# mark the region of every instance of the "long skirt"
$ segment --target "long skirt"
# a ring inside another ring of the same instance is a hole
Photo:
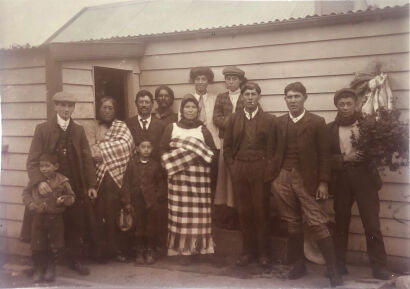
[[[174,175],[168,179],[168,227],[169,231],[168,236],[168,256],[179,255],[208,254],[214,253],[214,243],[211,233],[211,189],[210,170],[209,166],[203,166],[198,163],[195,165],[191,165],[185,170]]]
[[[218,172],[217,183],[214,202],[215,205],[226,205],[233,208],[235,205],[234,195],[234,191],[232,182],[232,178],[229,169],[224,160],[223,155],[223,139],[221,139],[221,146],[219,159],[218,166]]]

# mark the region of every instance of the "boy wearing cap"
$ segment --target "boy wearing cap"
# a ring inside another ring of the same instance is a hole
[[[81,262],[84,236],[86,231],[86,223],[92,229],[92,220],[90,199],[96,198],[96,174],[88,142],[83,127],[74,122],[71,118],[72,113],[74,112],[76,99],[74,95],[70,93],[61,91],[57,93],[53,96],[56,114],[47,122],[37,125],[30,148],[27,161],[27,169],[29,177],[29,186],[36,187],[40,194],[46,194],[51,192],[51,188],[46,181],[46,177],[40,172],[40,156],[44,153],[53,153],[57,155],[59,164],[58,172],[67,177],[76,197],[76,202],[64,212],[64,223],[65,229],[68,233],[65,236],[67,258],[70,268],[83,275],[89,275],[89,270]],[[23,223],[22,234],[23,238],[29,234],[29,224],[25,213],[25,219]]]
[[[223,156],[223,140],[225,127],[229,116],[233,113],[242,110],[244,107],[244,102],[241,96],[240,86],[246,81],[245,72],[235,66],[228,66],[223,69],[223,73],[225,80],[227,91],[218,95],[216,99],[213,115],[213,121],[219,130],[219,135],[221,142],[221,148],[219,158],[217,183],[214,204],[217,205],[225,205],[224,210],[225,211],[221,219],[224,226],[229,229],[234,229],[237,217],[234,208],[235,204],[233,187],[230,173],[228,168],[225,164]]]
[[[332,238],[328,227],[329,219],[327,215],[320,207],[317,201],[328,198],[328,183],[330,179],[329,146],[325,120],[321,117],[307,111],[304,107],[307,95],[305,86],[298,81],[287,85],[284,90],[284,98],[290,113],[278,117],[277,144],[274,163],[277,167],[276,176],[272,184],[272,190],[276,200],[280,216],[287,221],[289,237],[290,259],[295,260],[287,278],[292,279],[300,278],[307,273],[304,261],[304,248],[303,223],[307,226],[314,236],[326,262],[331,287],[343,284],[340,274],[336,268],[335,252]]]
[[[358,151],[352,146],[351,139],[352,133],[358,136],[359,132],[357,125],[362,115],[356,110],[357,106],[357,96],[354,90],[348,88],[344,88],[336,92],[334,98],[334,103],[337,108],[338,113],[334,121],[329,123],[327,127],[329,132],[330,142],[332,175],[330,187],[334,196],[334,206],[336,227],[334,236],[336,247],[337,263],[340,273],[344,274],[348,274],[345,263],[352,204],[356,201],[365,231],[367,244],[367,250],[372,271],[374,277],[378,279],[386,280],[390,278],[390,274],[386,269],[386,254],[382,235],[380,231],[379,212],[379,202],[378,191],[381,187],[381,180],[377,171],[360,151]]]

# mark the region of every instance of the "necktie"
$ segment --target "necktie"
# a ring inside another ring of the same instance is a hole
[[[147,129],[147,125],[148,121],[144,119],[141,120],[143,125],[143,130],[146,131]]]
[[[252,113],[248,112],[249,116],[249,120],[252,120]]]
[[[200,95],[199,104],[200,114],[199,118],[205,125],[206,123],[206,114],[204,102],[204,98],[203,95]]]

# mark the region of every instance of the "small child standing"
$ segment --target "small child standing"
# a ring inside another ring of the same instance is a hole
[[[154,249],[160,240],[161,234],[160,219],[164,214],[160,212],[167,200],[167,191],[164,172],[158,161],[151,158],[153,147],[149,140],[142,140],[137,146],[137,156],[129,162],[124,178],[123,187],[126,194],[130,194],[132,205],[134,206],[136,214],[136,230],[135,234],[136,238],[136,264],[155,264]]]
[[[62,214],[67,206],[73,205],[75,199],[75,195],[66,177],[55,171],[59,168],[58,157],[52,154],[42,154],[39,160],[39,165],[40,171],[44,176],[52,191],[44,195],[40,194],[36,185],[31,187],[27,186],[23,191],[23,202],[33,214],[31,226],[31,243],[33,266],[34,270],[33,275],[33,281],[37,283],[42,281],[51,282],[55,280],[55,268],[58,257],[59,250],[64,247],[64,227]]]

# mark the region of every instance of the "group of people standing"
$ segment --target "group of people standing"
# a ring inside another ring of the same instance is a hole
[[[261,89],[257,83],[247,81],[244,71],[231,65],[223,70],[227,91],[218,95],[212,94],[206,89],[215,76],[209,67],[197,67],[190,70],[190,79],[195,87],[194,93],[183,96],[177,113],[172,110],[174,95],[172,89],[164,85],[157,88],[154,96],[150,91],[141,90],[136,94],[135,103],[138,113],[124,122],[115,118],[119,107],[113,97],[103,97],[98,101],[96,126],[86,134],[83,128],[71,119],[76,100],[74,94],[59,92],[53,96],[56,115],[46,123],[37,126],[30,150],[27,165],[30,182],[24,192],[24,202],[27,206],[22,236],[31,237],[35,281],[54,279],[55,261],[61,247],[66,247],[68,265],[80,274],[90,274],[80,259],[84,244],[89,244],[94,257],[99,261],[114,258],[124,262],[132,251],[137,264],[153,264],[160,251],[165,249],[168,256],[179,256],[182,263],[189,264],[193,255],[206,255],[214,253],[215,245],[212,235],[212,204],[224,205],[237,212],[243,239],[243,251],[236,264],[243,267],[256,260],[262,267],[270,264],[267,243],[269,197],[272,192],[281,217],[288,223],[290,259],[294,260],[289,275],[289,279],[301,278],[306,273],[303,248],[304,225],[313,234],[327,265],[327,274],[333,287],[343,283],[341,275],[347,273],[345,261],[351,206],[357,200],[365,230],[369,255],[374,277],[382,279],[390,278],[386,268],[386,256],[378,218],[380,180],[366,157],[352,146],[350,139],[351,133],[356,133],[360,114],[356,112],[357,94],[348,88],[337,91],[333,99],[338,111],[335,121],[326,126],[325,119],[306,110],[304,104],[308,97],[305,86],[299,82],[289,83],[284,90],[284,96],[289,112],[278,118],[264,111],[260,105]],[[317,202],[329,198],[329,190],[334,196],[336,226],[333,233],[329,227],[330,219]],[[126,233],[118,229],[118,215],[120,211],[133,215],[134,225]],[[42,169],[47,165],[53,168],[49,171]],[[153,113],[154,101],[158,109]]]

